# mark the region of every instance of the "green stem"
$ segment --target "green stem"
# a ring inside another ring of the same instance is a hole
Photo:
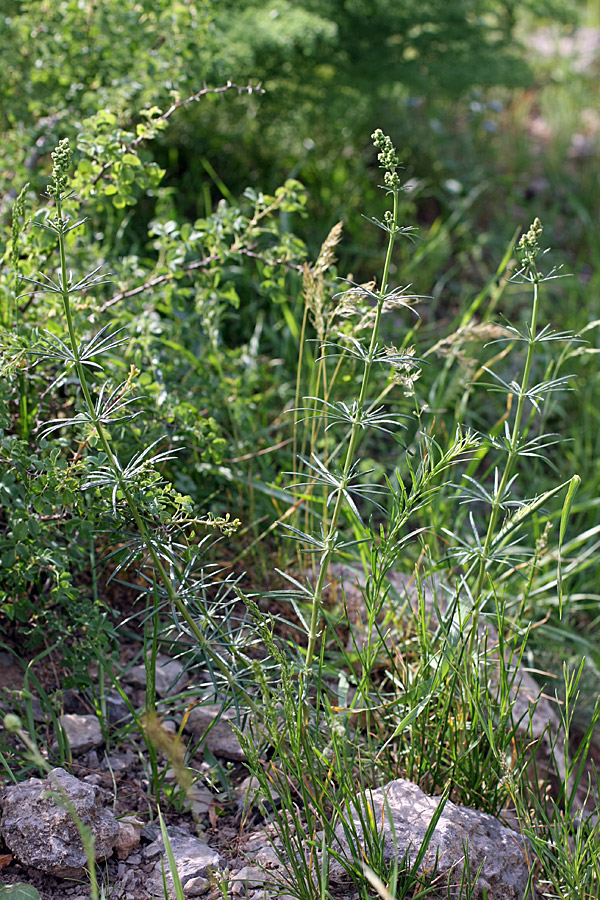
[[[532,274],[534,278],[533,286],[534,292],[529,341],[523,375],[510,441],[507,459],[501,480],[493,502],[485,540],[479,564],[478,578],[474,595],[476,604],[481,595],[486,572],[486,563],[494,535],[498,519],[502,506],[502,499],[507,485],[512,475],[515,461],[518,455],[518,444],[521,423],[524,411],[527,390],[533,361],[539,304],[539,283],[537,270],[533,269]]]
[[[377,339],[387,287],[389,272],[396,235],[398,211],[398,190],[393,190],[393,219],[389,232],[388,243],[375,318],[368,351],[365,361],[362,381],[355,420],[352,426],[342,473],[342,485],[344,485],[349,474],[361,434],[361,420],[366,400],[369,380],[377,345]],[[322,609],[321,598],[330,562],[334,552],[333,543],[344,500],[343,490],[339,489],[325,539],[325,550],[314,591],[304,671],[304,677],[308,679],[315,652]]]
[[[61,291],[66,322],[72,352],[75,359],[75,367],[90,418],[94,425],[100,445],[106,456],[117,481],[121,493],[129,509],[140,536],[172,604],[177,610],[204,651],[210,653],[212,659],[229,682],[231,682],[231,673],[229,667],[217,654],[213,653],[209,643],[180,597],[155,547],[147,526],[139,511],[135,501],[123,476],[121,467],[110,445],[110,436],[98,418],[89,388],[85,368],[79,357],[78,344],[72,314],[68,284],[65,241],[65,224],[62,218],[62,199],[57,196],[56,203],[61,279]]]

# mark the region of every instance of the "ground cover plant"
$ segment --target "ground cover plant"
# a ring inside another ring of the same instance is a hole
[[[40,75],[48,119],[40,124],[41,92],[27,93],[26,132],[39,140],[36,152],[21,138],[4,204],[4,262],[0,276],[2,372],[0,391],[0,606],[3,652],[25,664],[23,689],[3,692],[0,758],[6,784],[45,772],[49,765],[78,766],[60,719],[69,693],[84,699],[101,724],[107,750],[133,746],[143,773],[137,810],[162,828],[178,816],[227,831],[236,784],[250,771],[276,860],[276,890],[297,897],[476,897],[477,868],[436,872],[422,867],[445,803],[458,803],[507,819],[527,837],[531,884],[545,897],[595,897],[598,889],[597,676],[595,563],[598,537],[593,424],[596,256],[587,254],[588,287],[566,277],[585,239],[573,217],[553,207],[503,226],[482,219],[483,183],[445,194],[451,216],[427,221],[427,190],[407,184],[393,140],[377,128],[370,146],[363,133],[332,181],[335,197],[319,182],[317,204],[295,176],[235,196],[206,155],[202,190],[174,190],[177,166],[185,168],[188,187],[198,177],[169,146],[197,115],[214,124],[227,101],[259,109],[263,90],[253,78],[174,94],[158,109],[147,72],[133,85],[102,59],[95,88],[74,91],[72,122],[51,112],[59,81],[76,77],[52,63]],[[371,791],[402,776],[442,799],[417,855],[388,857],[380,823],[369,814]],[[217,706],[216,720],[231,720],[246,762],[229,766],[185,730],[193,709]],[[560,698],[553,726],[539,730],[535,704],[520,705],[517,686],[526,666]],[[298,35],[317,7],[296,20],[286,7],[257,36],[296,58]],[[181,59],[190,53],[197,33],[217,35],[228,19],[204,19],[184,3],[175,16]],[[335,223],[347,173],[357,165],[366,190],[349,199],[371,222]],[[170,4],[147,4],[144,30],[131,38],[156,43],[155,75],[166,63],[157,31]],[[161,652],[185,663],[171,696],[157,689]],[[92,897],[111,889],[88,844]],[[486,154],[471,120],[462,133],[480,167]],[[210,815],[194,806],[195,789],[208,785],[213,798]],[[324,11],[311,53],[335,37]],[[132,694],[128,677],[141,661],[146,696]],[[119,697],[129,720],[116,729],[108,714]],[[106,6],[108,32],[132,11]],[[21,3],[7,29],[24,26],[31,10]],[[241,22],[264,20],[262,5],[248,4]],[[18,140],[12,90],[7,145]],[[243,833],[257,824],[249,807],[234,827]],[[225,870],[213,888],[226,895],[234,889]],[[19,67],[10,64],[2,76],[15,86]],[[66,4],[63,12],[79,23],[80,5]],[[445,186],[449,151],[439,140]],[[331,209],[321,222],[314,214],[329,199]],[[88,39],[99,24],[90,10]],[[176,865],[167,855],[178,896]],[[55,62],[55,44],[42,49]]]

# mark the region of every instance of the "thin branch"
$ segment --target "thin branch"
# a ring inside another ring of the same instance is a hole
[[[118,293],[100,307],[98,312],[103,312],[122,300],[142,293],[148,289],[164,284],[173,279],[175,273],[169,272],[162,275],[154,277],[134,288]],[[263,262],[269,265],[284,265],[288,268],[299,272],[303,272],[303,267],[282,258],[271,260],[246,248],[239,248],[235,252]],[[222,258],[218,253],[210,255],[182,266],[183,271],[187,272],[206,267]]]
[[[222,94],[230,90],[237,90],[238,94],[246,93],[251,94],[256,93],[263,94],[265,92],[260,83],[256,86],[248,85],[242,86],[235,84],[228,80],[226,84],[215,88],[210,88],[205,85],[202,89],[185,99],[173,103],[163,114],[152,120],[150,124],[154,125],[159,122],[166,122],[178,109],[187,107],[191,103],[200,101],[203,97],[209,94]],[[123,148],[128,152],[136,149],[140,143],[147,139],[147,135],[141,134]],[[97,175],[92,179],[92,184],[96,184],[113,164],[116,160],[113,160],[104,164]]]
[[[270,266],[284,265],[289,269],[296,271],[302,274],[304,271],[304,265],[293,263],[282,257],[275,260],[270,260],[261,254],[254,252],[248,248],[241,248],[237,251],[248,257],[261,261]]]
[[[138,295],[146,290],[169,281],[174,277],[174,273],[168,272],[166,274],[152,278],[134,288],[120,292],[107,301],[99,308],[98,312],[103,312],[123,299]],[[192,262],[183,267],[184,271],[189,271],[207,266],[219,259],[219,254],[213,254],[209,256]]]

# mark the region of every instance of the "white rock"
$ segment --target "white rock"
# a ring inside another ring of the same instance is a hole
[[[195,706],[189,714],[184,727],[185,732],[204,738],[201,746],[210,750],[215,756],[236,761],[246,761],[241,745],[231,725],[231,721],[236,722],[235,710],[227,710],[219,717],[221,706],[217,704]]]
[[[132,816],[128,816],[118,820],[119,830],[114,848],[117,855],[118,859],[123,860],[129,858],[133,850],[139,846],[143,823]]]
[[[168,829],[169,837],[175,860],[178,875],[186,897],[198,896],[205,891],[212,871],[223,867],[224,861],[218,852],[212,849],[204,842],[190,835],[183,835]],[[169,900],[175,899],[173,882],[162,838],[160,838],[146,848],[145,855],[148,860],[158,858],[145,886],[150,893],[154,892],[158,896],[163,897],[162,866],[164,865],[169,893]]]
[[[84,753],[103,744],[104,739],[99,721],[95,715],[64,714],[60,718],[61,724],[67,737],[72,754],[78,754]]]
[[[105,859],[111,854],[120,829],[112,812],[103,806],[102,799],[104,793],[95,786],[83,782],[58,767],[51,771],[45,780],[34,778],[17,785],[0,790],[0,803],[3,812],[1,827],[2,835],[7,846],[22,864],[59,877],[80,877],[87,862],[79,832],[69,809],[61,803],[60,797],[66,798],[83,824],[89,827],[94,835],[96,860]]]
[[[485,887],[488,900],[523,900],[527,887],[530,867],[525,843],[518,833],[504,826],[493,816],[447,801],[435,828],[419,871],[443,876],[441,883],[443,896],[447,883],[451,885],[450,897],[458,897],[467,847],[469,867],[473,880],[480,866],[482,866],[474,897],[480,898]],[[423,793],[417,785],[403,779],[399,779],[367,794],[373,817],[383,838],[383,855],[386,862],[400,861],[406,856],[412,862],[422,846],[426,831],[440,801],[440,797],[430,797]],[[364,835],[361,821],[368,813],[355,811],[353,818],[359,842],[363,843]],[[336,834],[342,850],[347,856],[350,852],[342,826],[337,826]],[[341,876],[344,869],[337,863],[333,863],[331,871],[332,877]]]
[[[266,875],[264,871],[259,868],[251,866],[245,866],[236,873],[234,873],[230,879],[230,884],[234,895],[245,894],[249,891],[265,885],[266,879]]]
[[[208,816],[212,804],[214,800],[214,795],[206,786],[200,783],[196,782],[190,788],[187,794],[187,798],[191,803],[191,810],[195,819],[202,819]]]

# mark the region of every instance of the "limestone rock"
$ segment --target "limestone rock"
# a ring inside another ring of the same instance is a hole
[[[197,782],[191,785],[187,794],[187,798],[190,802],[191,811],[196,822],[208,817],[211,807],[214,802],[214,794],[203,784]]]
[[[220,705],[211,704],[207,705],[198,705],[191,710],[184,727],[185,731],[204,738],[201,745],[206,747],[216,756],[231,760],[244,762],[246,758],[239,741],[231,725],[232,720],[235,724],[236,717],[234,710],[227,710],[219,716],[221,709]]]
[[[98,718],[94,715],[66,714],[61,716],[61,723],[67,737],[72,754],[82,754],[104,743],[104,739]]]
[[[458,897],[467,847],[470,872],[473,880],[480,866],[481,870],[474,897],[481,898],[485,888],[488,900],[522,900],[526,895],[530,867],[525,843],[518,833],[504,826],[493,816],[447,801],[433,833],[419,871],[441,874],[440,886],[442,895],[446,897],[446,884],[451,884],[450,897]],[[428,826],[440,802],[440,797],[430,797],[423,793],[417,785],[403,779],[399,779],[367,794],[375,822],[379,823],[384,842],[383,854],[386,862],[401,861],[405,855],[412,862],[422,846]],[[350,852],[342,827],[338,826],[336,834],[341,847],[346,854]],[[353,816],[359,841],[363,836],[360,813],[356,810]],[[363,810],[362,820],[367,816]]]
[[[184,672],[184,665],[179,660],[175,660],[159,653],[156,660],[155,682],[156,692],[159,697],[165,697],[180,692],[187,682]],[[135,687],[146,689],[146,667],[142,664],[131,667],[123,676],[124,680]]]
[[[259,868],[251,866],[245,866],[236,873],[232,875],[230,879],[231,893],[235,896],[245,896],[251,891],[263,887],[268,884],[265,871]]]
[[[196,897],[205,892],[212,870],[222,867],[225,863],[219,853],[212,849],[203,841],[190,835],[183,835],[169,828],[168,832],[177,870],[183,889],[185,897]],[[162,838],[159,838],[146,848],[144,857],[148,860],[156,860],[153,870],[149,876],[146,888],[158,896],[163,897],[162,867],[164,863],[170,900],[175,897],[173,882]]]
[[[22,864],[59,877],[80,877],[87,861],[77,827],[68,809],[61,805],[60,796],[67,798],[82,823],[90,828],[95,838],[95,860],[103,860],[112,853],[120,829],[112,811],[103,808],[102,793],[98,787],[83,782],[58,767],[51,771],[45,780],[32,778],[23,783],[0,790],[0,804],[3,813],[0,829],[6,845]]]

